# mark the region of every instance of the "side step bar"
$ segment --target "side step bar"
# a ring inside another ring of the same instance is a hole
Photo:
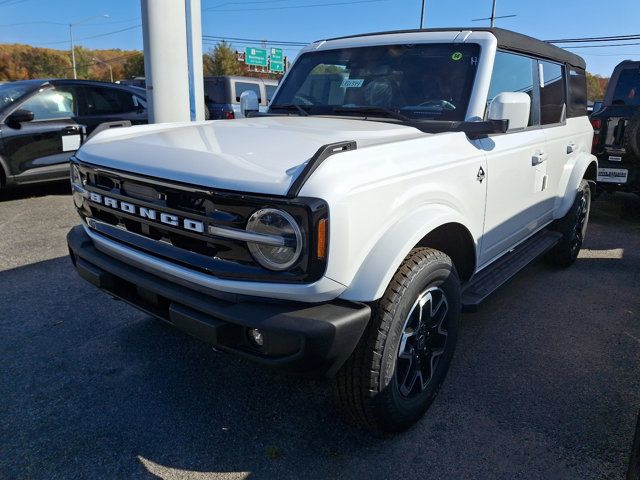
[[[535,259],[554,247],[562,237],[560,233],[548,230],[543,230],[529,239],[477,274],[464,287],[462,293],[462,305],[464,313],[476,311],[481,303],[489,296]]]

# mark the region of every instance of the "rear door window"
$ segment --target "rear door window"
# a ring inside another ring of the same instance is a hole
[[[640,68],[626,68],[621,70],[618,79],[614,92],[612,102],[613,105],[621,105],[640,106]]]
[[[258,99],[259,103],[262,103],[262,97],[259,83],[253,83],[236,81],[235,84],[235,96],[236,102],[240,102],[240,97],[243,92],[248,91],[254,91]]]
[[[558,64],[546,61],[539,61],[540,99],[540,120],[541,125],[546,125],[560,123],[564,121],[566,113],[565,85],[563,73],[564,67]]]
[[[134,95],[124,90],[99,87],[85,87],[85,115],[107,115],[120,114],[134,111],[137,108],[134,99]]]

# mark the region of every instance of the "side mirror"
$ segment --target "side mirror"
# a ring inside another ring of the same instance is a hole
[[[506,92],[496,95],[489,105],[488,120],[508,120],[508,131],[517,130],[526,128],[529,122],[529,118],[531,106],[531,100],[528,94],[521,92]]]
[[[243,116],[246,117],[250,116],[250,114],[259,110],[259,103],[258,98],[255,92],[251,90],[246,90],[241,94],[240,99],[240,109]]]
[[[26,122],[31,122],[34,118],[34,113],[31,111],[23,109],[19,109],[14,111],[11,115],[7,117],[6,121],[5,121],[7,125],[17,128],[19,128],[21,123]]]

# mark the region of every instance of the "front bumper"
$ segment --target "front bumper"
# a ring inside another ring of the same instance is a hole
[[[156,317],[166,321],[196,338],[209,342],[221,350],[232,352],[259,362],[293,372],[332,377],[352,353],[370,317],[370,309],[368,305],[338,300],[315,304],[259,298],[231,298],[223,292],[219,296],[207,294],[183,284],[179,284],[130,265],[98,250],[81,225],[70,230],[67,238],[71,259],[80,276],[99,288]],[[255,327],[263,332],[264,344],[259,348],[249,340],[248,331]]]

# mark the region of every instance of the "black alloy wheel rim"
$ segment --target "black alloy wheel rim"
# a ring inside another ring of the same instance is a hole
[[[398,351],[395,373],[399,393],[406,398],[413,398],[419,395],[427,389],[432,381],[446,346],[448,335],[446,328],[446,320],[449,307],[446,296],[443,290],[437,287],[430,287],[419,295],[409,312],[405,321]]]
[[[571,240],[571,250],[574,254],[581,248],[586,230],[586,226],[589,209],[589,197],[583,192],[576,213],[576,219]]]

